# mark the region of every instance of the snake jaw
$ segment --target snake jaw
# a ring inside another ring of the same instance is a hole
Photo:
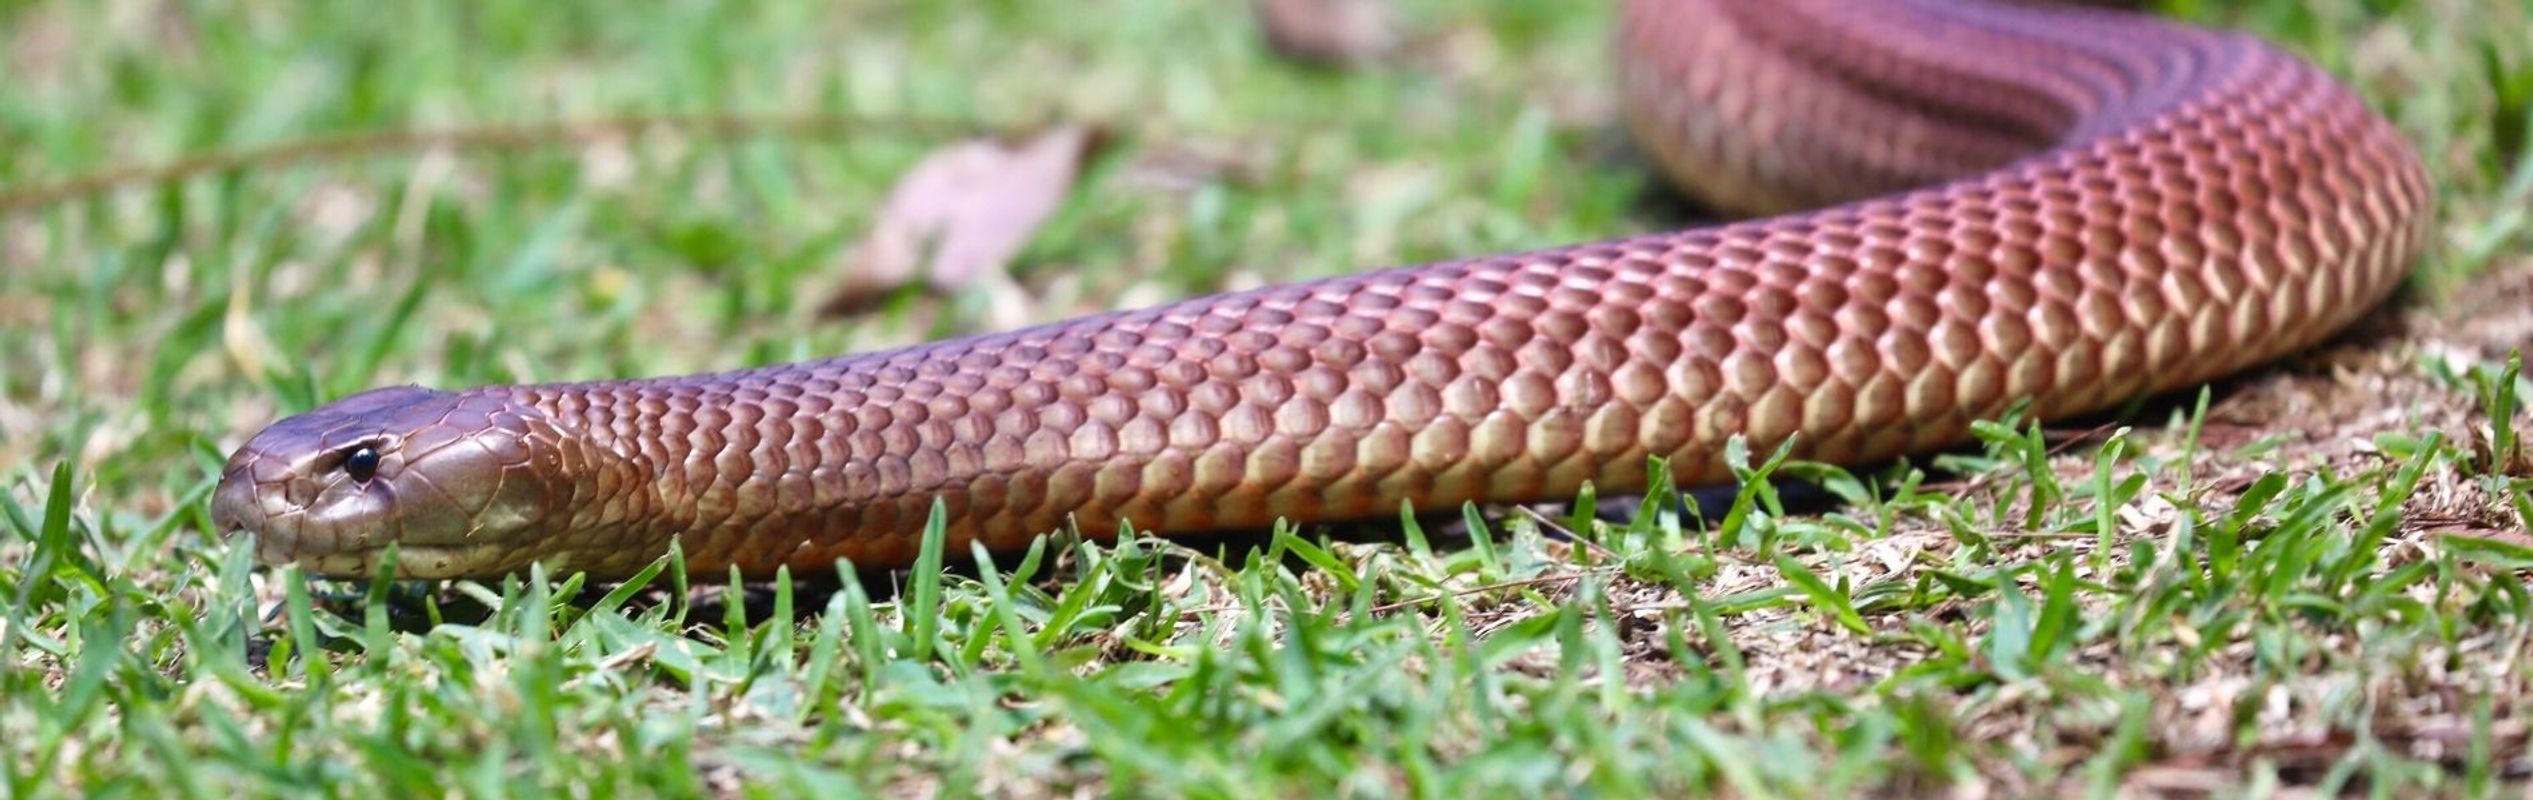
[[[269,565],[297,564],[320,575],[363,576],[374,570],[390,544],[398,547],[397,573],[404,578],[434,578],[504,572],[526,566],[519,542],[541,527],[571,489],[555,485],[538,462],[551,461],[557,430],[542,412],[492,394],[443,392],[408,386],[365,392],[276,423],[253,437],[230,458],[211,502],[213,523],[223,534],[255,533],[257,559]],[[369,450],[365,474],[345,468],[349,452]]]

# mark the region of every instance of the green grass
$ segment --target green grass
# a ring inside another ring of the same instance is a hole
[[[1588,507],[1482,511],[1369,544],[1282,531],[1257,550],[1050,543],[999,571],[920,569],[823,593],[778,582],[753,597],[663,561],[666,598],[546,576],[418,588],[322,582],[265,570],[211,534],[203,504],[221,456],[267,420],[370,385],[479,383],[680,372],[821,356],[971,330],[1012,310],[985,294],[902,298],[867,319],[824,322],[810,313],[897,172],[949,137],[902,120],[1097,120],[1119,141],[1018,265],[1029,319],[1392,263],[1557,243],[1665,225],[1612,126],[1604,12],[1561,2],[1407,2],[1417,43],[1404,64],[1339,73],[1278,64],[1222,0],[1114,0],[1093,14],[1057,2],[678,4],[636,14],[611,3],[0,3],[0,192],[197,154],[364,131],[515,125],[651,114],[820,114],[874,121],[829,135],[596,137],[538,147],[283,160],[82,195],[0,219],[0,796],[542,794],[1066,793],[1079,789],[1204,796],[1563,794],[1831,795],[1985,782],[2005,794],[2178,789],[2487,793],[2533,776],[2533,593],[2527,462],[2515,442],[2526,383],[2508,362],[2533,297],[2533,60],[2518,0],[2175,2],[2180,15],[2260,31],[2344,75],[2422,145],[2442,193],[2437,241],[2400,306],[2375,331],[2079,441],[2011,419],[1982,429],[1982,445],[1911,469],[1871,475],[1747,454],[1746,486],[1711,519],[1657,496],[1622,526],[1596,522]],[[1824,514],[1771,486],[1770,476],[1812,482],[1843,502]]]

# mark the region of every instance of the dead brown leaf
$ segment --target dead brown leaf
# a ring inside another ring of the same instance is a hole
[[[1063,126],[1019,142],[969,141],[945,147],[922,160],[898,180],[869,231],[852,251],[842,286],[819,308],[822,316],[846,316],[866,311],[896,289],[917,282],[938,293],[1003,279],[1006,268],[1033,234],[1058,209],[1099,142],[1097,131],[1083,126]]]
[[[1253,0],[1252,8],[1270,47],[1280,55],[1296,61],[1327,66],[1351,66],[1375,61],[1396,51],[1402,44],[1392,0]]]

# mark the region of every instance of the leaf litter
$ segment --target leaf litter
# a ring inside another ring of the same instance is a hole
[[[818,309],[823,317],[847,317],[869,312],[906,287],[947,295],[974,288],[1000,295],[1018,294],[1008,270],[1035,234],[1062,206],[1089,160],[1101,149],[1101,136],[1095,128],[1063,124],[1018,141],[970,140],[944,147],[923,159],[897,180],[867,233],[851,250],[841,284]]]

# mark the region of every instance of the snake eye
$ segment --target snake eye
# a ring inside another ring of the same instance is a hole
[[[374,446],[363,444],[348,451],[340,466],[354,482],[366,483],[375,477],[381,456]]]

